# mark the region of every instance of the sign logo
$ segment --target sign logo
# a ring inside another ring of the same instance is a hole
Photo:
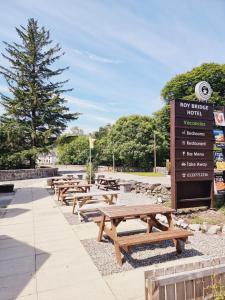
[[[195,87],[195,94],[198,100],[201,101],[208,101],[210,99],[212,92],[212,91],[211,87],[209,83],[205,81],[200,81],[202,82],[197,83]]]

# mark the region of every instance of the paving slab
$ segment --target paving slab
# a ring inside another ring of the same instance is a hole
[[[45,252],[52,253],[64,250],[72,249],[73,251],[77,244],[70,238],[64,238],[59,240],[53,240],[41,241],[37,242],[36,240],[36,246],[37,248],[35,250],[36,254],[39,254]]]
[[[16,299],[19,297],[26,296],[34,294],[36,294],[36,282],[35,278],[32,273],[26,273],[24,274],[15,275],[11,276],[1,277],[0,284],[0,299],[3,300]]]
[[[109,293],[109,289],[105,283],[104,285],[98,280],[94,280],[86,282],[81,282],[78,284],[73,286],[69,286],[52,290],[46,292],[42,292],[38,293],[38,300],[96,300],[116,300],[116,299],[110,291]]]
[[[13,300],[17,299],[22,300],[58,299],[62,300],[71,299],[104,299],[115,300],[114,296],[95,266],[80,241],[76,233],[67,222],[54,199],[44,187],[46,180],[29,180],[22,182],[15,182],[16,188],[20,187],[15,194],[12,201],[7,208],[5,214],[0,220],[0,300]]]
[[[21,238],[15,239],[13,237],[6,235],[0,235],[0,249],[10,248],[13,247],[17,247],[21,245],[23,243],[28,244],[26,245],[33,246],[34,244],[34,236],[32,235],[23,235]]]
[[[3,260],[0,261],[0,281],[2,276],[3,277],[21,274],[28,273],[34,274],[35,272],[35,256],[33,255],[29,255],[31,256],[26,256],[24,257],[11,259]],[[18,249],[14,248],[13,248],[15,252]]]
[[[105,276],[104,279],[112,291],[115,296],[117,300],[134,300],[145,299],[144,282],[144,271],[148,271],[154,269],[158,267],[163,268],[179,265],[187,263],[192,263],[200,261],[205,259],[203,256],[201,257],[195,257],[180,259],[176,261],[170,262],[166,262],[133,270],[120,273],[113,274],[108,276]]]

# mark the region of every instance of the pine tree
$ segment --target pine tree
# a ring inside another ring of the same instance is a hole
[[[34,167],[37,153],[46,151],[51,144],[53,139],[57,137],[66,127],[67,122],[78,118],[79,113],[69,113],[65,103],[64,93],[73,89],[63,89],[68,80],[55,82],[54,77],[60,75],[68,68],[59,68],[53,69],[52,65],[64,54],[58,44],[51,46],[52,42],[49,32],[43,27],[39,28],[37,20],[29,19],[26,28],[22,26],[16,29],[18,35],[21,41],[21,44],[14,42],[10,44],[4,41],[6,54],[1,54],[8,62],[9,67],[0,66],[0,73],[4,76],[9,88],[9,94],[0,94],[1,98],[0,103],[4,106],[5,112],[0,119],[0,125],[7,134],[7,145],[12,145],[8,150],[7,155],[15,153],[21,153],[22,157],[30,160],[30,167]],[[17,137],[16,142],[17,148],[15,146],[15,133]]]

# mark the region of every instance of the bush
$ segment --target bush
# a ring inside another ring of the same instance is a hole
[[[97,169],[97,167],[92,162],[91,166],[90,163],[86,164],[86,179],[89,183],[91,178],[91,183],[95,183],[95,173]]]

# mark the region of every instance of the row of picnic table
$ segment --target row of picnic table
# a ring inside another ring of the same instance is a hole
[[[134,205],[117,205],[118,191],[91,191],[91,185],[84,181],[78,179],[72,178],[67,179],[63,178],[63,180],[55,180],[53,186],[58,199],[62,204],[67,201],[72,201],[73,212],[82,220],[87,212],[92,212],[97,210],[101,215],[92,219],[99,227],[99,231],[97,239],[100,243],[102,241],[103,233],[112,239],[114,245],[116,258],[119,265],[122,265],[123,260],[122,255],[122,251],[128,252],[130,248],[135,245],[140,245],[159,242],[167,240],[173,240],[177,253],[181,253],[182,249],[180,242],[186,242],[188,237],[192,235],[192,232],[185,230],[175,229],[173,223],[172,214],[174,210],[170,208],[159,205],[146,204]],[[127,234],[119,235],[117,230],[118,226],[121,222],[126,222],[134,219],[138,219],[142,221],[146,224],[146,229],[144,233],[132,234],[130,232]],[[164,215],[167,221],[167,225],[160,223],[157,218],[158,214]]]

